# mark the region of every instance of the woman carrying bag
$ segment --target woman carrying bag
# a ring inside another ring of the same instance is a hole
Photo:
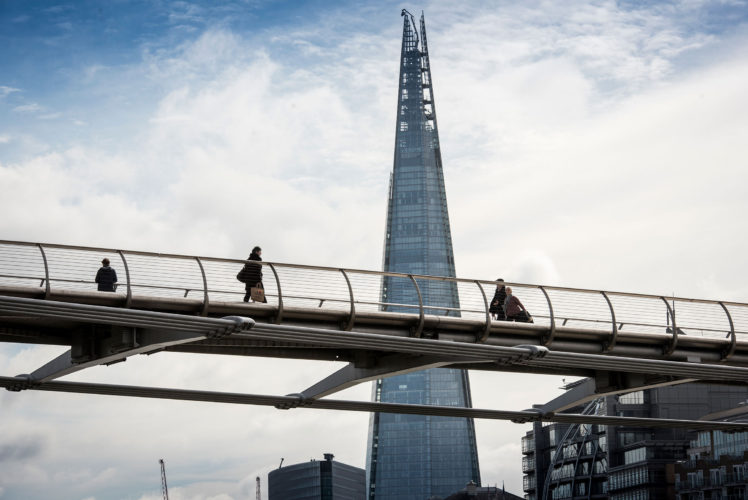
[[[258,262],[262,261],[261,255],[262,249],[258,246],[253,248],[247,260],[249,260],[238,274],[237,279],[245,284],[246,293],[243,300],[245,302],[249,302],[250,298],[255,302],[259,302],[268,303],[264,293],[264,287],[262,283],[262,265]]]

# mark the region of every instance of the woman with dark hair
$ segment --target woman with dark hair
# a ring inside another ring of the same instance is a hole
[[[262,261],[261,255],[262,250],[259,246],[255,246],[247,259],[248,261],[240,273],[241,279],[245,284],[246,293],[243,300],[245,302],[249,302],[251,295],[251,289],[256,287],[265,289],[262,283],[262,265],[258,263]],[[263,296],[262,302],[267,303],[267,299]]]

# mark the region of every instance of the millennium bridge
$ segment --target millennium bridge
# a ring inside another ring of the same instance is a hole
[[[675,426],[697,429],[747,429],[748,424],[572,414],[561,412],[608,394],[697,381],[744,385],[748,379],[748,303],[505,282],[533,315],[534,324],[492,320],[488,306],[497,284],[496,280],[452,278],[261,261],[267,303],[243,302],[244,285],[235,279],[245,260],[53,244],[0,240],[0,342],[70,346],[68,351],[25,375],[0,374],[0,385],[12,391],[35,390],[266,405],[287,409],[296,407],[504,419],[517,422],[542,421],[620,425]],[[153,354],[161,351],[339,361],[346,366],[296,394],[278,396],[72,382],[57,379],[89,367],[120,362],[135,354]],[[588,377],[543,409],[516,411],[334,400],[325,396],[366,381],[434,367]],[[454,283],[461,299],[457,308],[426,305],[421,299],[423,292],[446,281]],[[94,277],[102,259],[107,257],[118,272],[119,282],[115,292],[97,292]],[[410,287],[420,299],[416,305],[382,302],[384,277],[391,286]]]

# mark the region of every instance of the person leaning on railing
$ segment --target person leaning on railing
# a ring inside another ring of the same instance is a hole
[[[104,258],[102,261],[102,267],[97,272],[95,281],[98,285],[98,290],[101,291],[114,292],[116,287],[117,279],[116,271],[110,266],[110,262],[108,258]]]
[[[506,318],[503,307],[504,307],[504,302],[506,298],[506,291],[503,278],[496,279],[497,285],[495,293],[490,303],[489,312],[495,320],[506,320]]]
[[[518,298],[512,294],[512,287],[506,287],[506,298],[504,304],[504,309],[507,320],[521,322],[533,322],[531,315],[526,309]]]

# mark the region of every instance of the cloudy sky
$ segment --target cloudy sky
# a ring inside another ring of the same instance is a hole
[[[243,258],[254,244],[262,244],[266,260],[373,269],[380,268],[388,176],[392,161],[402,9],[425,10],[457,271],[460,277],[484,278],[746,301],[748,185],[748,5],[741,0],[511,2],[433,1],[410,5],[390,2],[296,1],[173,2],[0,0],[0,238]],[[275,409],[55,394],[3,392],[0,397],[0,498],[160,499],[159,458],[165,458],[173,500],[254,498],[254,480],[284,461],[295,464],[331,452],[342,462],[364,467],[368,416],[309,410],[279,411]],[[204,357],[163,353],[67,377],[79,380],[271,394],[295,393],[338,368],[334,363]],[[520,437],[528,428],[510,423],[477,422],[481,471],[485,485],[505,482],[509,491],[521,493]],[[475,406],[519,410],[555,396],[562,381],[554,377],[472,374]],[[60,353],[60,348],[5,345],[0,346],[0,376],[26,373]],[[335,396],[367,400],[368,385]]]

